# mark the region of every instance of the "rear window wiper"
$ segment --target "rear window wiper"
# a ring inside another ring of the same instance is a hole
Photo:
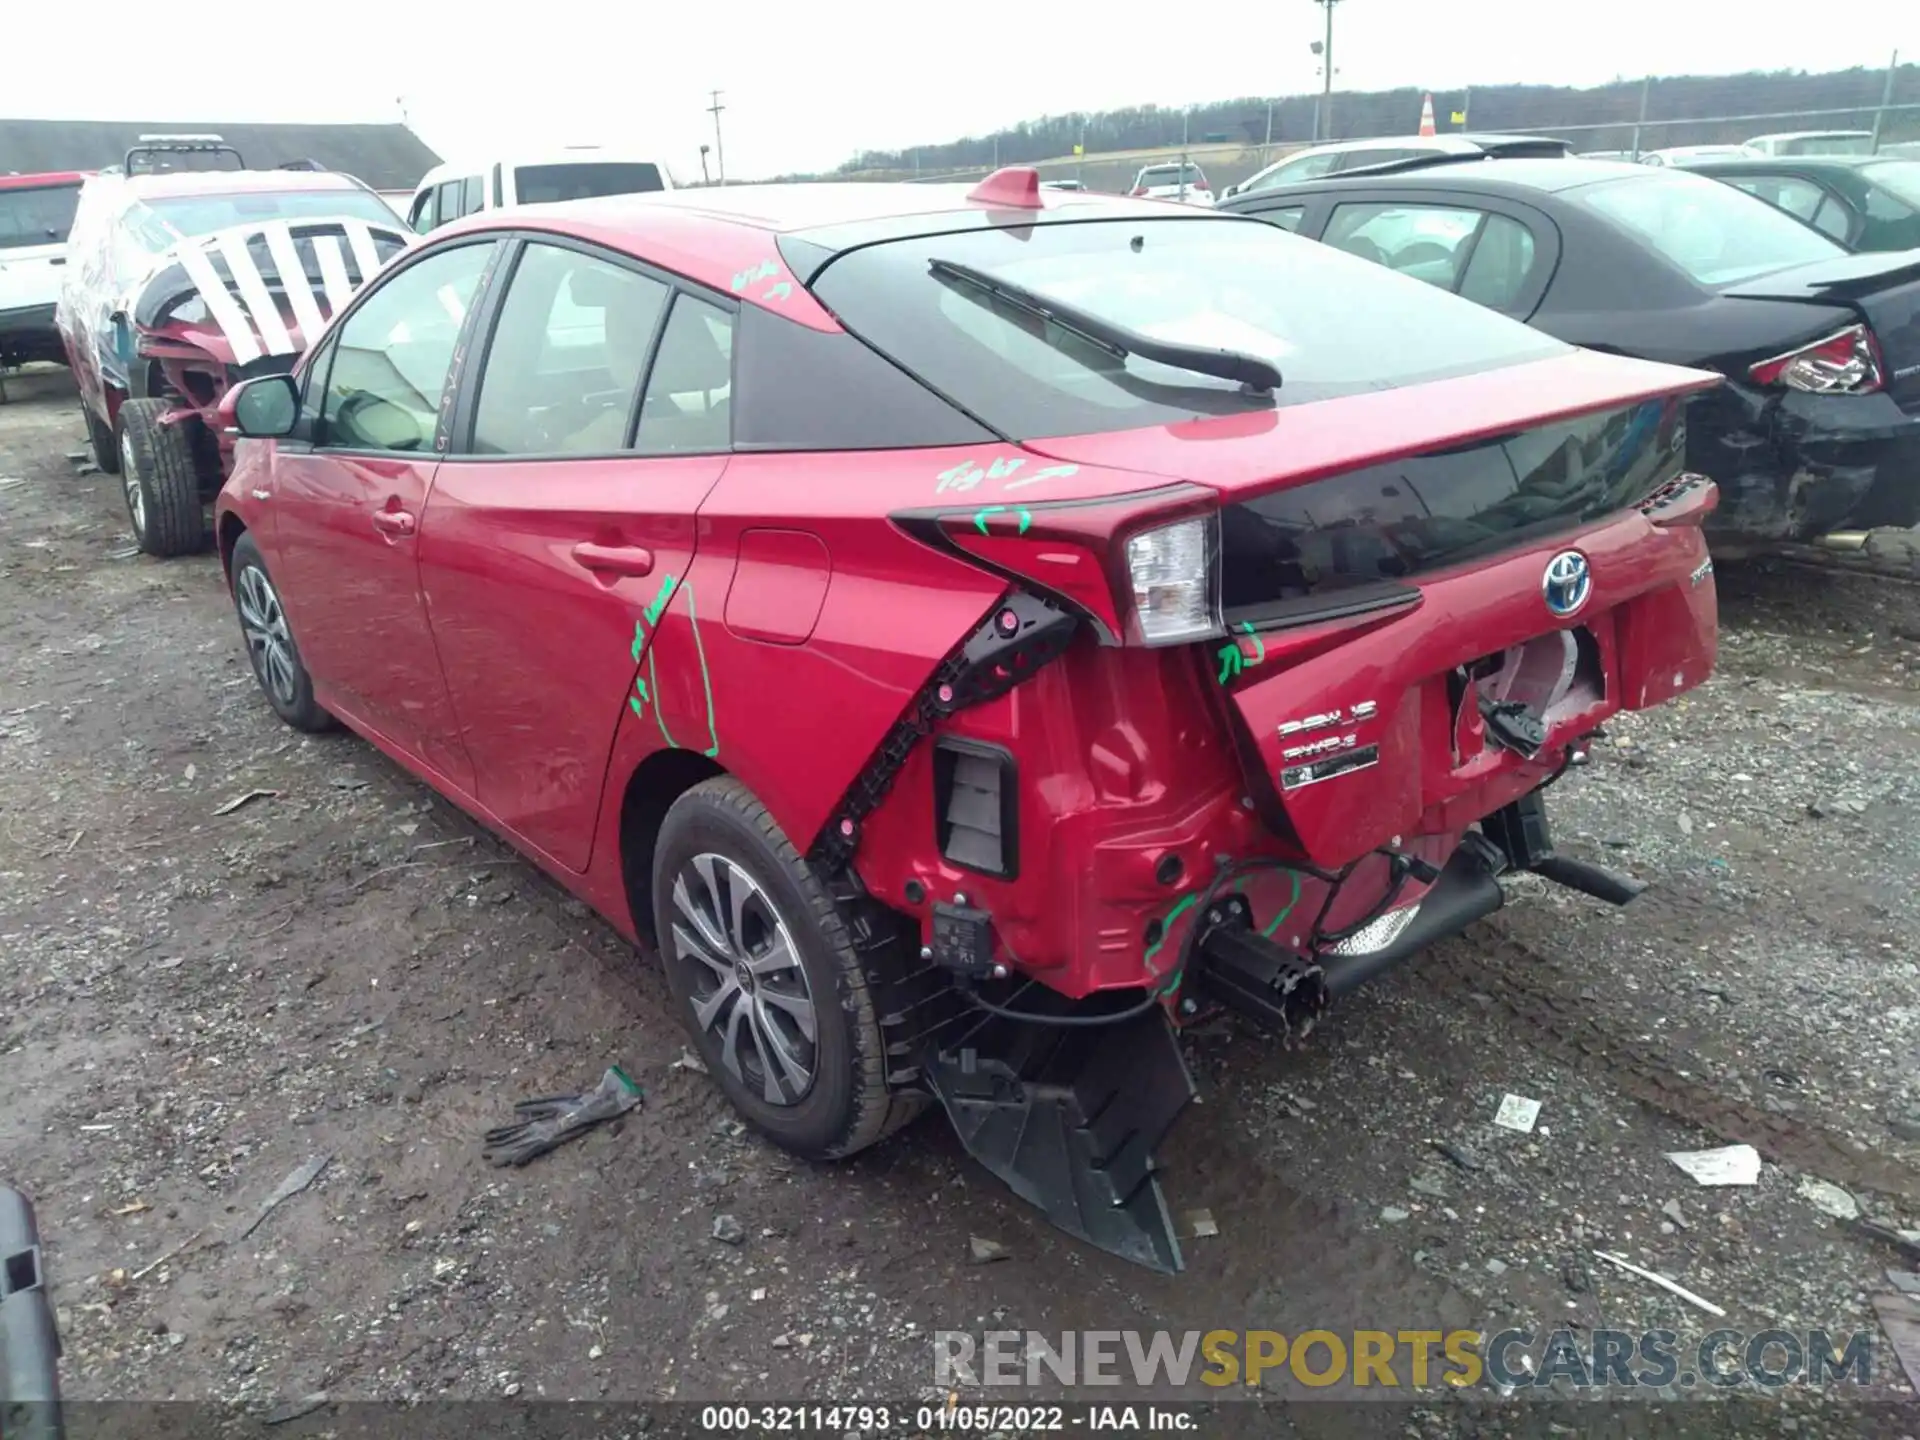
[[[933,257],[929,262],[929,272],[1003,301],[1075,335],[1120,360],[1133,356],[1174,368],[1242,383],[1255,392],[1272,391],[1282,384],[1282,374],[1271,361],[1247,353],[1159,339],[1100,318],[1081,309],[960,262]]]

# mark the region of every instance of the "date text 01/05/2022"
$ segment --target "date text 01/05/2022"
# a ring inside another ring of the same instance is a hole
[[[725,1434],[800,1433],[885,1435],[898,1423],[909,1434],[1018,1433],[1143,1430],[1158,1432],[1191,1432],[1199,1419],[1191,1409],[1137,1404],[1067,1406],[1055,1405],[920,1405],[911,1410],[871,1405],[715,1405],[702,1407],[701,1430]]]

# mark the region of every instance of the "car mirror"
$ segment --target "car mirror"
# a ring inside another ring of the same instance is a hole
[[[250,438],[281,438],[292,434],[299,417],[300,403],[298,386],[291,375],[265,376],[243,382],[229,391],[220,402],[217,413],[221,429]]]

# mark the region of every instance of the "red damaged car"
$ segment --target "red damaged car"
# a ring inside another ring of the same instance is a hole
[[[200,550],[207,539],[206,507],[225,477],[234,442],[209,421],[232,382],[290,369],[306,341],[380,266],[406,248],[411,238],[387,204],[357,179],[306,167],[250,171],[238,151],[209,136],[145,136],[119,166],[89,178],[81,188],[54,319],[76,382],[94,456],[103,472],[121,475],[134,538],[149,555],[170,556]]]
[[[1611,715],[1661,704],[1705,679],[1715,659],[1716,597],[1701,525],[1718,492],[1682,467],[1681,404],[1710,374],[1580,351],[1424,284],[1249,220],[1088,194],[1055,193],[1019,169],[965,188],[867,185],[703,190],[589,201],[462,221],[384,271],[293,372],[240,385],[224,408],[247,436],[216,509],[219,541],[248,653],[272,707],[303,730],[341,720],[502,834],[626,933],[657,949],[696,1046],[735,1106],[767,1137],[806,1157],[847,1156],[937,1101],[976,1158],[1074,1234],[1163,1270],[1181,1265],[1151,1153],[1193,1093],[1176,1028],[1225,1005],[1275,1029],[1300,1028],[1351,987],[1500,906],[1502,872],[1525,869],[1621,904],[1638,882],[1553,852],[1541,798]]]

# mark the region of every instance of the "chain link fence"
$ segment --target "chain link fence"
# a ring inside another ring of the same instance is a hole
[[[1584,90],[1546,86],[1499,86],[1447,92],[1413,90],[1333,95],[1324,114],[1318,95],[1228,102],[1181,111],[1150,110],[1042,121],[998,139],[868,156],[833,179],[961,181],[979,179],[1001,164],[1034,164],[1045,180],[1076,182],[1088,189],[1124,193],[1144,166],[1186,160],[1200,165],[1216,194],[1326,133],[1336,140],[1407,136],[1416,132],[1423,101],[1430,92],[1439,133],[1529,134],[1566,139],[1580,153],[1627,160],[1682,146],[1742,144],[1766,133],[1853,131],[1847,147],[1920,157],[1920,65],[1897,62],[1821,74],[1790,72],[1728,76],[1647,76]],[[1149,143],[1102,147],[1094,137],[1102,130]],[[953,151],[994,147],[974,163],[955,164]]]

